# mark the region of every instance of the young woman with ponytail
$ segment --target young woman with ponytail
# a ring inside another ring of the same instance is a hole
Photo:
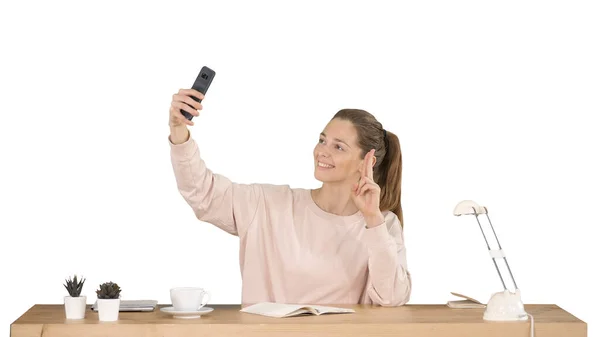
[[[385,306],[399,306],[409,302],[411,291],[411,278],[407,268],[406,250],[404,242],[401,199],[402,155],[398,137],[381,125],[371,113],[358,109],[344,109],[337,112],[321,132],[313,153],[315,178],[323,183],[319,189],[291,188],[287,185],[257,184],[240,184],[210,170],[201,157],[198,145],[190,135],[188,127],[194,124],[181,115],[180,108],[197,117],[203,105],[191,99],[190,95],[204,99],[202,93],[189,89],[181,89],[173,98],[170,109],[170,130],[169,141],[172,163],[178,189],[199,220],[213,225],[240,238],[240,267],[242,275],[242,305],[265,302],[308,304],[373,304]]]

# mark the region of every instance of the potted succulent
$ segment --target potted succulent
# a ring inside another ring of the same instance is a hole
[[[66,279],[64,286],[68,292],[69,295],[64,297],[64,305],[66,317],[68,319],[83,319],[85,315],[86,303],[86,296],[81,296],[81,293],[85,280],[84,278],[78,279],[76,274],[73,278]]]
[[[100,321],[114,321],[118,320],[119,311],[120,303],[120,295],[121,289],[116,283],[110,282],[104,282],[106,283],[100,284],[99,289],[96,290],[97,298],[97,307]]]

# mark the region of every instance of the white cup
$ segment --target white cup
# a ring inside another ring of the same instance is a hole
[[[202,288],[198,287],[179,287],[170,289],[170,296],[173,307],[175,311],[196,311],[205,306],[210,300],[210,293]]]

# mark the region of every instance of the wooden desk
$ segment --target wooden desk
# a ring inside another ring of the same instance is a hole
[[[273,318],[239,312],[240,305],[209,305],[216,309],[211,313],[198,319],[175,319],[157,309],[152,312],[121,312],[117,322],[99,322],[97,313],[90,310],[89,304],[85,319],[66,321],[63,305],[35,305],[10,325],[10,337],[85,337],[90,336],[133,337],[230,336],[282,336],[286,337],[303,336],[335,336],[339,337],[356,336],[443,336],[447,337],[494,336],[528,337],[530,332],[530,321],[516,322],[487,322],[482,319],[483,309],[452,309],[442,305],[407,305],[395,308],[389,308],[373,306],[344,306],[354,308],[357,313],[285,318]],[[526,311],[534,316],[535,336],[540,337],[563,336],[587,336],[587,324],[555,305],[525,305]]]

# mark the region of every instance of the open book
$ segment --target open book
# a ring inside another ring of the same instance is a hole
[[[461,300],[457,300],[449,301],[447,302],[447,306],[451,308],[461,308],[465,309],[472,308],[484,308],[487,306],[486,305],[470,297],[460,294],[452,292],[451,293],[451,294],[465,299]]]
[[[353,309],[314,305],[288,304],[281,304],[269,302],[263,302],[251,305],[240,310],[241,312],[279,318],[306,315],[338,314],[339,313],[355,313]]]

